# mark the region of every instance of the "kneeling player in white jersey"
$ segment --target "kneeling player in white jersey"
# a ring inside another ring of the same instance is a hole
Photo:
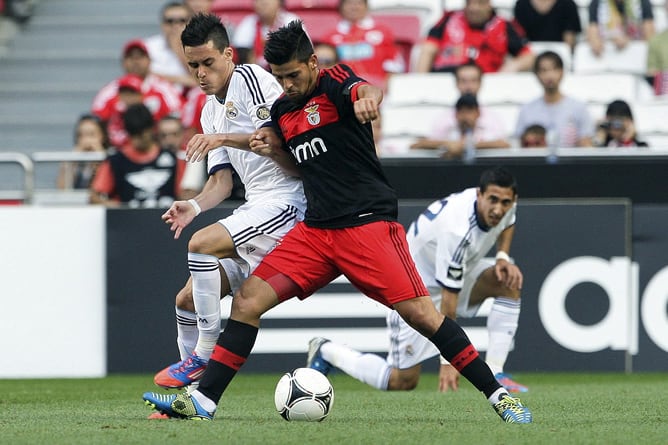
[[[430,291],[434,302],[449,318],[475,316],[484,300],[493,298],[494,302],[487,320],[489,343],[486,355],[486,362],[501,384],[512,392],[527,392],[527,388],[514,381],[502,371],[518,325],[520,309],[520,293],[523,277],[519,268],[510,261],[509,252],[513,236],[516,216],[517,185],[514,176],[504,168],[498,167],[484,171],[478,188],[470,188],[432,203],[411,225],[407,232],[408,244],[419,273]],[[323,338],[315,338],[310,341],[307,365],[326,374],[333,366],[370,385],[383,390],[411,390],[417,386],[422,362],[439,354],[437,349],[403,320],[396,311],[389,311],[387,318],[390,347],[386,360],[374,354],[364,354]],[[441,357],[439,390],[458,389],[458,372]],[[496,243],[496,260],[483,258]]]
[[[204,134],[196,135],[189,141],[186,154],[188,159],[196,161],[207,155],[209,178],[202,191],[193,199],[175,202],[162,217],[178,238],[183,230],[200,212],[213,208],[229,196],[232,189],[232,168],[236,171],[244,185],[246,202],[231,215],[196,232],[188,243],[188,263],[192,278],[177,296],[177,315],[178,345],[182,360],[160,371],[154,378],[155,384],[168,388],[181,388],[195,382],[203,372],[220,333],[220,297],[235,291],[264,257],[297,222],[302,220],[306,203],[301,182],[298,178],[287,176],[271,159],[257,155],[250,151],[229,148],[248,148],[251,133],[269,122],[271,106],[283,90],[270,73],[256,65],[235,66],[226,30],[216,15],[198,14],[191,19],[182,34],[181,39],[190,71],[208,97],[203,109],[201,121]]]

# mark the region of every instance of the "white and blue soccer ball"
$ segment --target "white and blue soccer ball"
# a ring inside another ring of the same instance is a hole
[[[327,417],[332,407],[334,399],[333,387],[327,377],[318,371],[310,368],[298,368],[290,372],[285,373],[277,383],[274,400],[277,411],[286,421],[322,421]]]

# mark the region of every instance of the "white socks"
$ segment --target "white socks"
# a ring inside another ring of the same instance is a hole
[[[220,304],[221,282],[218,257],[188,252],[188,263],[192,278],[193,300],[197,315],[197,326],[199,335],[195,349],[196,354],[207,361],[213,350],[220,333]]]
[[[214,413],[217,407],[215,403],[203,394],[196,390],[189,394],[193,398],[198,402],[203,409],[210,413]]]
[[[330,341],[321,345],[321,353],[324,359],[347,374],[369,385],[381,390],[387,390],[391,368],[383,358],[375,354],[363,353],[342,345],[336,344]]]
[[[487,325],[489,342],[485,360],[494,375],[503,372],[503,368],[509,352],[512,346],[513,341],[518,325],[518,321],[520,313],[520,306],[521,300],[516,300],[504,297],[496,297],[487,320]]]
[[[177,328],[177,343],[181,359],[183,360],[189,356],[193,351],[196,345],[198,338],[197,318],[195,313],[175,307]]]

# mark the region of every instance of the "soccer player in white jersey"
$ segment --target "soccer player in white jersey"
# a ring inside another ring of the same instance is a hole
[[[435,304],[449,318],[475,316],[484,300],[494,298],[492,308],[487,318],[489,340],[486,362],[498,380],[509,392],[526,392],[528,388],[512,380],[503,370],[518,324],[520,309],[520,294],[523,278],[521,271],[510,259],[509,252],[515,228],[517,192],[516,179],[503,166],[483,171],[478,188],[469,188],[432,203],[408,228],[407,237],[411,255],[422,278],[430,291]],[[307,365],[327,374],[332,366],[339,368],[354,377],[381,390],[411,390],[417,386],[422,362],[439,354],[437,349],[403,320],[396,311],[389,311],[387,318],[390,347],[386,360],[375,354],[364,354],[320,337],[310,340]],[[442,358],[438,385],[441,391],[458,389],[459,373]],[[496,259],[483,258],[496,243]]]
[[[272,160],[249,151],[229,148],[248,148],[251,133],[269,122],[271,106],[283,91],[272,75],[257,65],[235,66],[227,32],[216,15],[198,14],[193,17],[180,36],[190,71],[208,97],[203,109],[201,120],[204,133],[193,136],[187,146],[186,157],[194,162],[208,156],[209,179],[200,194],[187,201],[177,201],[162,217],[178,238],[185,227],[201,212],[213,208],[229,196],[232,189],[232,168],[236,171],[245,187],[247,201],[229,216],[196,232],[188,243],[188,262],[192,278],[177,296],[177,315],[178,345],[182,360],[160,371],[154,378],[155,384],[168,388],[185,387],[197,380],[206,366],[220,332],[220,298],[236,290],[262,259],[298,221],[303,219],[305,200],[301,180],[286,175]]]

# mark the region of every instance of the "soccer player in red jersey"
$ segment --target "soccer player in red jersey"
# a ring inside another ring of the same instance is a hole
[[[367,83],[345,65],[320,70],[312,45],[300,22],[294,21],[268,35],[264,55],[285,94],[275,101],[271,111],[272,128],[265,127],[255,132],[250,145],[254,152],[271,158],[287,171],[302,178],[307,201],[306,215],[264,259],[235,295],[229,320],[214,349],[198,389],[190,394],[168,395],[145,393],[143,399],[157,410],[173,417],[196,419],[212,419],[222,394],[250,354],[255,342],[262,314],[294,295],[303,300],[341,274],[366,295],[394,309],[415,329],[433,342],[445,358],[483,393],[505,422],[531,423],[531,412],[500,385],[458,324],[436,310],[410,256],[404,230],[397,220],[397,197],[385,177],[376,154],[372,134],[371,121],[377,118],[383,90]]]

